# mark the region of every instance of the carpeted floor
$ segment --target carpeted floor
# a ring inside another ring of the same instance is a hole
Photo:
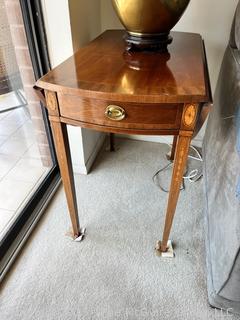
[[[103,150],[99,156],[90,175],[86,176],[76,176],[76,182],[81,224],[87,228],[87,235],[83,243],[74,243],[64,236],[69,223],[64,193],[62,187],[58,192],[2,286],[0,301],[0,320],[68,320],[111,320],[119,319],[123,320],[162,319],[166,320],[219,319],[224,316],[230,319],[238,319],[233,316],[224,315],[208,306],[205,273],[205,251],[204,247],[202,182],[186,185],[186,190],[181,193],[171,237],[175,242],[176,258],[168,260],[157,257],[154,252],[154,247],[157,240],[161,238],[167,195],[158,189],[152,182],[152,176],[158,169],[166,164],[165,154],[168,150],[167,145],[127,140],[118,140],[118,149],[114,154]]]

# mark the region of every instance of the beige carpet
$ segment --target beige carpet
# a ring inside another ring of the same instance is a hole
[[[31,237],[27,245],[4,282],[1,292],[0,303],[0,320],[7,320],[58,320],[63,319],[80,320],[101,319],[118,320],[164,319],[168,320],[193,319],[220,319],[224,316],[228,319],[238,319],[232,316],[223,315],[208,306],[205,273],[205,251],[204,247],[202,182],[186,185],[186,192],[182,190],[171,237],[176,243],[176,258],[171,260],[164,260],[154,255],[154,247],[162,232],[166,199],[166,194],[160,191],[152,182],[152,176],[158,168],[166,164],[165,153],[169,150],[166,145],[125,140],[118,140],[119,149],[114,154],[102,150],[90,175],[86,176],[76,176],[76,181],[81,223],[88,229],[86,239],[81,243],[72,242],[64,236],[69,222],[64,194],[61,188]]]

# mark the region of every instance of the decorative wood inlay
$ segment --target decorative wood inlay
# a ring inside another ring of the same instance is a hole
[[[197,109],[196,105],[190,104],[185,106],[183,116],[183,124],[187,127],[192,127],[194,125],[197,115]]]
[[[47,108],[49,113],[49,115],[53,115],[58,116],[59,114],[58,102],[57,97],[55,92],[47,90],[45,90],[45,95],[47,104]]]

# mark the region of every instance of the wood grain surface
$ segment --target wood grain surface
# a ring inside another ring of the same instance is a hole
[[[78,95],[85,98],[93,98],[125,102],[160,103],[187,103],[208,102],[209,98],[208,83],[209,83],[206,65],[203,42],[201,36],[196,34],[177,32],[172,32],[173,42],[169,47],[169,54],[134,53],[128,54],[124,51],[125,47],[123,39],[124,31],[118,30],[111,30],[105,32],[85,47],[80,49],[71,57],[44,76],[37,82],[37,86],[45,89],[74,95]]]

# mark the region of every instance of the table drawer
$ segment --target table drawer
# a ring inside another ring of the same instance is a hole
[[[138,104],[132,103],[122,103],[118,102],[92,99],[86,99],[78,96],[58,94],[58,97],[61,116],[72,119],[91,124],[111,127],[131,129],[175,129],[179,128],[181,119],[182,109],[182,104],[146,104],[142,103]]]

